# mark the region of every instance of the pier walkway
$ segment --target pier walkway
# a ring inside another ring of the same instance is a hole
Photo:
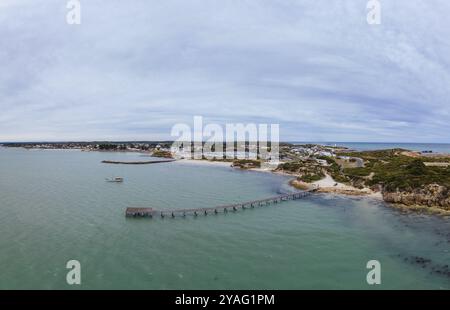
[[[257,200],[240,203],[207,208],[177,209],[172,209],[158,210],[151,208],[126,208],[126,217],[162,217],[160,218],[169,217],[185,217],[188,215],[195,216],[233,212],[240,210],[281,203],[284,201],[301,199],[309,195],[317,189],[312,189],[314,190],[281,195],[264,199]]]

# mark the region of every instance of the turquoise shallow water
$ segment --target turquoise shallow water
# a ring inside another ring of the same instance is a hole
[[[126,219],[123,214],[126,207],[182,208],[210,206],[268,197],[291,190],[286,177],[264,173],[238,171],[231,168],[188,164],[179,162],[153,165],[127,166],[100,164],[101,160],[110,159],[137,160],[139,155],[131,154],[67,151],[47,151],[0,148],[0,289],[74,289],[66,283],[66,261],[73,259],[80,260],[82,272],[82,289],[349,289],[450,289],[450,278],[439,273],[450,263],[450,220],[430,216],[401,214],[379,202],[363,198],[354,199],[321,195],[315,195],[306,199],[225,215],[180,219]],[[380,260],[382,268],[382,285],[377,287],[366,285],[366,262],[372,259]],[[106,183],[103,178],[121,175],[126,179],[123,184]],[[430,259],[429,263],[422,265],[415,262],[415,256]]]

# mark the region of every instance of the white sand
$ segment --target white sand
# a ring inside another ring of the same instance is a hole
[[[198,165],[213,166],[217,166],[230,167],[232,163],[230,162],[211,161],[205,160],[184,159],[183,159],[179,160],[176,160],[177,163],[188,164]]]
[[[355,188],[356,187],[346,185],[342,183],[337,182],[329,175],[327,173],[324,179],[312,183],[314,186],[321,188],[332,188],[344,190],[359,190]]]
[[[321,180],[311,183],[311,184],[319,189],[319,191],[334,193],[341,194],[348,194],[353,195],[358,194],[356,195],[362,194],[369,197],[378,199],[382,199],[382,194],[378,192],[375,192],[368,188],[361,189],[341,183],[335,181],[330,175],[326,174],[325,178]]]

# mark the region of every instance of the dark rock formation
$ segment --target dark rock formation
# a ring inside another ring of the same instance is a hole
[[[397,191],[393,192],[382,190],[383,198],[386,202],[393,203],[408,205],[408,206],[415,205],[419,205],[431,207],[435,207],[446,210],[450,210],[450,192],[449,188],[441,185],[435,184],[431,184],[422,187],[422,188],[409,191]]]

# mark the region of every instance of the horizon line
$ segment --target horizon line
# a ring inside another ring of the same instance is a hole
[[[30,143],[46,143],[50,144],[61,143],[93,143],[97,142],[108,143],[148,143],[175,142],[175,140],[97,140],[63,140],[47,141],[43,140],[41,141],[37,140],[33,141],[0,141],[0,144],[17,144],[24,143],[22,144]],[[292,140],[290,141],[279,141],[279,143],[291,143],[314,144],[329,144],[333,143],[334,144],[355,143],[360,144],[364,143],[369,144],[450,144],[450,142],[385,142],[363,141],[296,141]],[[229,141],[230,142],[250,142],[248,141]],[[191,142],[200,142],[192,140]],[[223,143],[227,143],[228,141],[224,141]],[[204,140],[202,142],[209,142]],[[188,142],[187,140],[183,142]]]

